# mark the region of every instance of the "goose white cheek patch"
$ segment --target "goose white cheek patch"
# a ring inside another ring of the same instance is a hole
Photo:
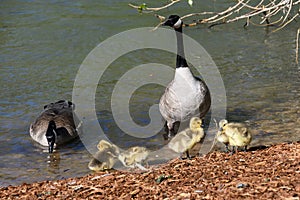
[[[180,27],[182,23],[181,19],[179,19],[174,25],[173,27],[175,28],[179,28]]]

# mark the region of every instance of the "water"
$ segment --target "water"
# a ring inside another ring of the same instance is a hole
[[[87,164],[92,157],[80,142],[76,142],[58,150],[51,158],[46,151],[32,141],[29,135],[29,125],[41,111],[44,105],[60,99],[66,99],[71,100],[73,84],[79,66],[90,51],[101,42],[107,38],[122,31],[145,26],[156,26],[157,20],[151,15],[140,15],[134,10],[128,7],[126,1],[121,2],[112,0],[95,2],[79,1],[32,1],[10,0],[1,2],[0,45],[1,59],[0,98],[0,160],[0,186],[13,185],[41,180],[49,180],[84,175],[90,173]],[[212,29],[207,29],[203,27],[189,28],[184,30],[186,34],[198,41],[208,52],[218,66],[226,87],[227,99],[227,119],[237,121],[247,121],[255,131],[253,146],[292,141],[299,141],[300,127],[299,90],[300,82],[299,65],[295,65],[295,45],[296,31],[299,25],[295,23],[276,33],[270,34],[266,29],[254,27],[243,29],[241,24],[218,26]],[[145,143],[147,147],[158,148],[164,144],[160,135],[147,140],[136,139],[125,135],[113,122],[109,106],[111,91],[121,74],[133,66],[144,63],[155,62],[170,65],[175,65],[175,56],[169,53],[153,50],[145,50],[131,53],[115,61],[109,70],[97,89],[96,102],[96,108],[100,123],[113,141],[122,141],[123,147]],[[149,122],[148,109],[153,103],[157,103],[163,88],[155,85],[148,85],[138,89],[132,98],[130,110],[135,121],[140,124],[145,125]],[[173,13],[185,14],[189,7],[184,3],[160,12],[165,15]],[[207,2],[207,6],[197,3],[193,9],[211,10],[224,8],[229,5]]]

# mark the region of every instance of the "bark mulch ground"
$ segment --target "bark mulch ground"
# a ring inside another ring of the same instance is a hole
[[[295,143],[274,145],[268,148],[246,152],[239,152],[231,156],[227,153],[217,152],[213,152],[203,157],[199,157],[189,160],[183,160],[175,159],[166,164],[152,168],[151,172],[136,173],[120,171],[111,171],[95,173],[84,177],[53,181],[47,181],[30,184],[24,184],[17,186],[9,186],[4,188],[0,188],[0,198],[3,199],[282,199],[295,200],[300,198],[300,142]]]

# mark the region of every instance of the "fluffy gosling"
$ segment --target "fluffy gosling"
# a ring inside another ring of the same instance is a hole
[[[247,147],[250,143],[252,139],[252,136],[248,129],[248,127],[243,123],[233,123],[235,122],[228,123],[228,121],[224,119],[219,122],[219,127],[220,129],[217,134],[217,140],[222,143],[226,144],[226,149],[229,150],[228,145],[233,146],[232,153],[236,152],[238,147],[243,147],[245,152],[247,149]]]
[[[220,121],[219,124],[219,129],[216,136],[217,140],[222,143],[225,144],[226,152],[229,152],[229,138],[225,133],[222,128],[224,125],[228,123],[228,121],[224,119]]]
[[[197,117],[193,117],[190,121],[189,128],[186,129],[177,134],[168,144],[168,147],[174,151],[178,153],[182,153],[185,152],[187,157],[187,158],[191,158],[189,154],[189,150],[193,148],[195,144],[201,141],[201,139],[205,136],[204,131],[202,127],[202,121],[201,119]]]
[[[97,147],[99,150],[94,156],[94,158],[90,161],[88,165],[89,169],[93,170],[94,171],[101,171],[109,169],[112,169],[114,165],[118,159],[119,152],[119,148],[115,145],[108,142],[104,140],[101,140],[97,146]]]
[[[142,165],[146,160],[149,155],[149,151],[144,147],[134,146],[136,147],[132,147],[125,151],[119,154],[118,159],[119,157],[119,159],[125,167],[127,167],[132,168],[137,167],[142,170],[149,170]]]

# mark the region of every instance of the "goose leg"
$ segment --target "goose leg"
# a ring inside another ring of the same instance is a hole
[[[182,155],[181,153],[180,160],[190,159],[190,156],[188,150],[185,152],[186,156],[187,157],[183,157],[183,153]]]
[[[168,127],[168,123],[166,120],[164,127],[165,134],[164,132],[163,136],[164,140],[168,140],[170,137],[169,138],[170,132],[170,131]]]
[[[174,130],[174,126],[172,125],[173,126],[169,129],[168,130],[168,138],[170,138],[174,136],[175,135]]]
[[[166,134],[164,134],[164,139],[167,140],[172,137],[173,123],[167,122],[166,120],[165,126],[164,124]]]
[[[169,128],[169,136],[168,134],[169,138],[170,138],[176,135],[178,131],[180,126],[180,122],[178,121],[174,122],[171,126],[171,128]]]
[[[195,157],[190,155],[188,149],[186,152],[187,159],[193,159],[191,158]]]
[[[187,159],[190,159],[190,156],[188,151],[187,149],[186,154]]]
[[[231,150],[230,155],[232,155],[236,153],[237,151],[237,147],[236,146],[232,146],[232,152]]]
[[[225,144],[225,152],[230,152],[230,150],[228,144]]]

